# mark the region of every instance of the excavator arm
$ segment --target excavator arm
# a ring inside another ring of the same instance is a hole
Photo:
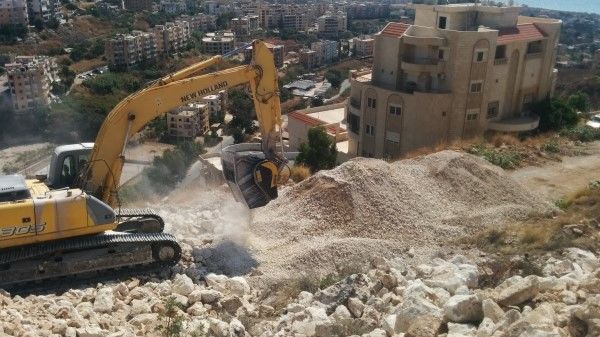
[[[244,84],[249,84],[259,124],[262,141],[259,155],[250,152],[246,156],[238,154],[231,155],[231,148],[223,160],[252,163],[250,166],[224,162],[225,176],[238,200],[241,196],[250,208],[264,205],[276,196],[276,179],[286,160],[276,150],[276,144],[280,138],[281,126],[281,114],[277,73],[272,54],[262,41],[253,41],[253,61],[248,65],[236,67],[202,75],[196,75],[201,71],[220,62],[223,57],[217,56],[167,76],[121,101],[108,115],[102,125],[96,139],[87,171],[82,181],[82,188],[99,197],[110,205],[115,206],[117,202],[117,190],[124,162],[124,151],[129,139],[155,118],[179,106],[199,100],[203,97],[225,89]],[[253,191],[239,186],[249,181],[238,181],[236,177],[252,177]],[[244,170],[252,172],[236,172],[240,170]],[[263,193],[258,198],[256,193]],[[262,178],[268,176],[268,181]]]

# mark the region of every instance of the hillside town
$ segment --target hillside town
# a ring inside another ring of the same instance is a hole
[[[292,337],[600,337],[600,29],[600,13],[579,13],[524,6],[519,1],[463,0],[259,0],[0,0],[0,219],[0,314],[0,336],[127,337],[131,336]]]

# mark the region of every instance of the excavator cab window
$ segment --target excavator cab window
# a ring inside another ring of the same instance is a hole
[[[60,178],[60,182],[62,186],[72,186],[75,179],[77,173],[77,169],[75,161],[75,157],[72,155],[68,155],[63,159],[61,174]]]

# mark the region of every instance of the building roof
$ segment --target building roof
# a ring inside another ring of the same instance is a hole
[[[380,33],[381,35],[398,37],[402,36],[411,25],[403,23],[395,22],[389,22]]]
[[[521,24],[514,27],[508,28],[504,28],[500,29],[497,41],[498,44],[506,44],[518,41],[527,41],[542,40],[545,36],[544,34],[535,24]]]
[[[299,121],[304,124],[310,127],[315,127],[323,125],[327,124],[326,123],[326,122],[314,117],[300,111],[295,111],[288,113],[288,118],[292,118]],[[330,126],[326,126],[326,131],[335,135],[336,131],[335,127]]]

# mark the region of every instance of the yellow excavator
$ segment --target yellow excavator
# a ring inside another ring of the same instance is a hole
[[[155,118],[182,105],[199,100],[208,95],[239,85],[248,85],[252,96],[262,138],[261,144],[236,144],[223,149],[221,157],[224,176],[236,199],[251,208],[263,206],[277,196],[278,178],[286,163],[281,145],[281,117],[277,71],[271,52],[262,41],[252,41],[252,60],[250,64],[204,74],[208,68],[220,64],[226,55],[214,57],[166,76],[124,99],[108,114],[101,127],[94,143],[85,143],[59,146],[55,149],[46,179],[27,179],[18,175],[0,176],[0,288],[19,289],[33,282],[38,284],[45,280],[88,276],[109,270],[156,268],[175,264],[180,260],[181,249],[174,237],[163,232],[164,222],[153,210],[133,210],[121,209],[118,200],[118,188],[125,159],[124,152],[129,139]]]

